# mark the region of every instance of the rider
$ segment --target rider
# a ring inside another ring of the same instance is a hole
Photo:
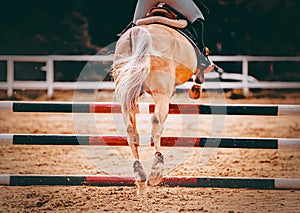
[[[148,11],[152,8],[156,6],[160,3],[164,3],[166,4],[178,12],[188,20],[196,31],[196,36],[195,34],[196,40],[196,44],[200,50],[204,50],[205,46],[203,38],[203,26],[204,28],[203,21],[205,20],[203,15],[201,11],[193,0],[138,0],[135,11],[133,20],[133,24],[135,24],[138,19],[145,18]],[[200,3],[205,7],[201,1],[197,0]]]

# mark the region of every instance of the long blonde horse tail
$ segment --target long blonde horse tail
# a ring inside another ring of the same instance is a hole
[[[140,27],[133,27],[130,33],[131,49],[132,55],[128,57],[124,57],[114,62],[112,71],[115,81],[116,87],[115,91],[116,97],[121,104],[123,112],[133,111],[137,109],[137,101],[141,91],[143,83],[146,79],[150,72],[151,55],[158,55],[154,49],[152,43],[152,38],[150,32],[146,28]]]

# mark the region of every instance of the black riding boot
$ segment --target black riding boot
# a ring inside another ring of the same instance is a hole
[[[204,25],[203,20],[199,18],[200,19],[195,20],[192,24],[193,28],[194,28],[194,32],[196,40],[196,44],[200,51],[203,51],[204,55],[205,53],[205,49],[206,47],[204,41]]]

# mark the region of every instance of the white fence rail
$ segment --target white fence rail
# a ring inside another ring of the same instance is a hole
[[[0,89],[6,89],[8,96],[13,96],[13,89],[45,89],[50,98],[53,94],[55,89],[71,90],[78,89],[114,89],[114,84],[111,82],[70,82],[54,82],[54,63],[60,61],[112,61],[114,55],[98,55],[94,56],[80,55],[50,55],[48,56],[0,56],[0,61],[3,61],[7,63],[7,78],[6,82],[0,82]],[[243,75],[241,82],[221,82],[217,84],[213,82],[206,82],[203,88],[210,89],[216,89],[221,88],[225,89],[236,88],[242,88],[245,93],[251,88],[266,88],[270,89],[279,88],[300,88],[300,82],[249,82],[248,67],[250,62],[300,62],[300,56],[290,57],[277,57],[255,56],[211,56],[211,59],[215,62],[242,62],[242,67],[241,74]],[[14,68],[15,62],[43,62],[47,64],[43,69],[46,73],[46,81],[16,81],[14,78],[15,69]],[[190,81],[185,84],[179,87],[181,88],[189,88],[191,83]]]

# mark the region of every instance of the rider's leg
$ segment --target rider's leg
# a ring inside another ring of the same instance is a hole
[[[189,21],[190,21],[192,24],[195,20],[200,19],[204,20],[204,17],[201,11],[198,7],[194,2],[193,0],[164,0],[160,2],[162,2],[166,3],[168,5],[173,8],[183,16]]]
[[[200,50],[201,51],[203,51],[205,47],[203,36],[204,29],[204,25],[203,22],[205,19],[202,12],[199,8],[194,2],[193,0],[164,0],[165,3],[176,10],[185,17],[186,17],[187,20],[191,22],[193,27],[195,31],[194,33],[195,39],[196,44]]]

